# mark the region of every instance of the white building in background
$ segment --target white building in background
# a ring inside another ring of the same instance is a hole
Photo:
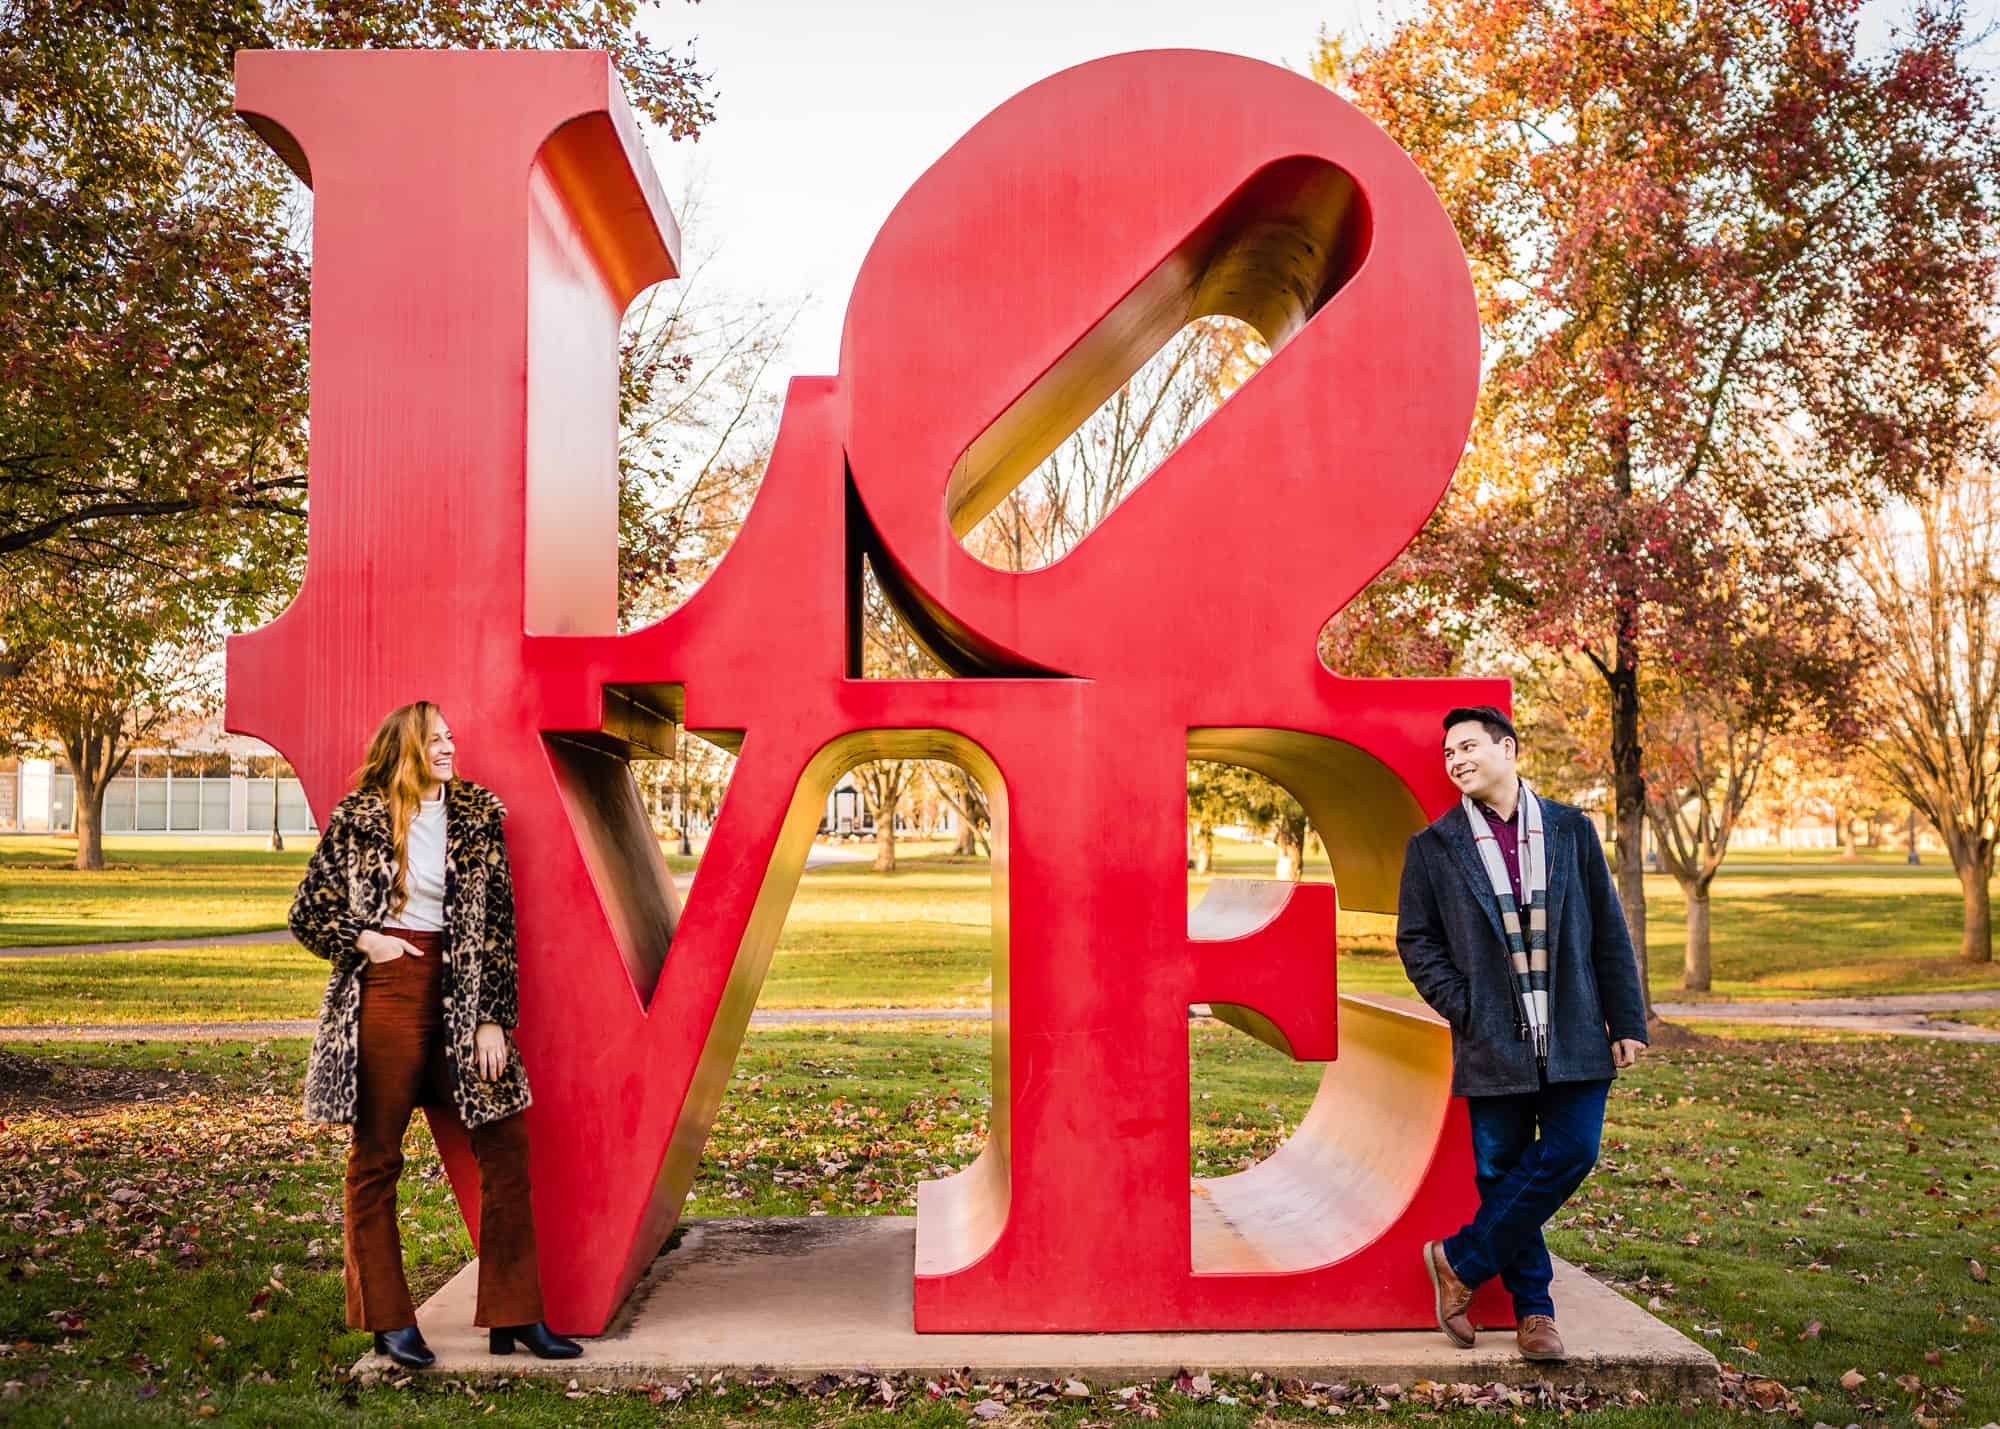
[[[853,772],[842,775],[828,795],[817,833],[821,837],[844,837],[873,838],[876,834],[876,822]],[[956,812],[947,806],[938,811],[929,832],[948,837],[957,837],[959,822]],[[898,812],[894,829],[899,834],[918,834],[920,821],[906,812]]]
[[[269,834],[275,817],[281,833],[307,835],[317,832],[301,785],[288,763],[261,742],[205,728],[168,747],[150,747],[135,752],[105,790],[104,833],[118,835]],[[75,779],[60,755],[27,754],[0,759],[0,833],[72,833],[75,828]]]
[[[820,836],[861,835],[874,836],[874,823],[853,773],[843,775],[828,795],[825,810],[817,832]]]
[[[224,733],[214,726],[189,733],[171,746],[151,747],[136,752],[106,790],[104,832],[111,835],[269,834],[275,798],[279,831],[287,835],[310,835],[318,832],[300,784],[289,764],[262,742]],[[0,757],[0,833],[73,833],[75,826],[74,779],[60,754]],[[818,831],[820,836],[874,838],[875,820],[851,772],[829,793]],[[933,833],[955,837],[959,821],[949,807],[938,812]],[[918,833],[918,821],[905,813],[897,816],[898,833]],[[702,833],[708,821],[696,817],[693,829]]]

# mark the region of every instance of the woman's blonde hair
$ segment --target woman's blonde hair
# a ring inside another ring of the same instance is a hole
[[[386,801],[390,814],[395,865],[395,878],[390,915],[400,915],[407,902],[407,839],[409,827],[431,779],[428,773],[428,740],[439,718],[438,706],[422,699],[397,708],[382,720],[369,742],[364,764],[352,776],[355,789],[376,793]]]

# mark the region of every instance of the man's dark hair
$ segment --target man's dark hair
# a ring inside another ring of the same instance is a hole
[[[1443,729],[1447,734],[1454,725],[1474,720],[1481,724],[1491,739],[1496,743],[1503,738],[1512,738],[1519,750],[1521,740],[1509,718],[1495,707],[1482,705],[1473,707],[1456,707],[1447,712],[1443,719]]]

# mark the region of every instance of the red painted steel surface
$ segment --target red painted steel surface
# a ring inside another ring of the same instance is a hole
[[[1419,1244],[1456,1227],[1475,1204],[1464,1108],[1448,1095],[1449,1032],[1421,1007],[1336,995],[1332,888],[1223,885],[1186,912],[1184,761],[1222,757],[1280,778],[1309,806],[1348,907],[1391,909],[1404,838],[1455,796],[1443,772],[1436,715],[1453,702],[1507,700],[1505,683],[1345,680],[1315,658],[1319,627],[1410,539],[1449,481],[1473,409],[1479,349],[1472,289],[1450,224],[1408,158],[1354,109],[1298,76],[1224,54],[1153,51],[1062,72],[999,107],[919,179],[885,224],[855,284],[837,378],[795,379],[763,489],[733,550],[683,609],[643,631],[615,633],[615,348],[618,317],[637,290],[672,274],[678,235],[606,62],[599,54],[244,54],[238,105],[316,189],[310,559],[304,590],[277,622],[230,642],[227,724],[284,750],[323,815],[386,709],[425,696],[451,715],[465,771],[505,798],[517,888],[536,1197],[550,1323],[598,1331],[662,1245],[687,1194],[829,787],[847,767],[880,755],[958,759],[985,783],[995,808],[993,1131],[978,1163],[920,1194],[916,1326],[935,1331],[1426,1326],[1432,1321]],[[1277,349],[1271,361],[1069,556],[1043,571],[1006,575],[969,557],[957,536],[1187,320],[1218,312],[1253,322]],[[1328,1067],[1315,1109],[1281,1153],[1245,1174],[1189,1184],[1188,1006],[1205,1002],[1250,1033]],[[627,761],[660,753],[678,720],[742,753],[701,869],[683,904],[634,792]],[[848,654],[862,556],[958,680],[857,679]],[[468,1214],[477,1202],[466,1149],[447,1134],[446,1161]],[[1486,1324],[1511,1319],[1496,1290],[1476,1305]]]

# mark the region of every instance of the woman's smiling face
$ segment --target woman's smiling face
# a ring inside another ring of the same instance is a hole
[[[455,766],[455,745],[451,730],[441,714],[434,714],[426,740],[425,759],[426,772],[434,782],[441,784],[452,779]]]

